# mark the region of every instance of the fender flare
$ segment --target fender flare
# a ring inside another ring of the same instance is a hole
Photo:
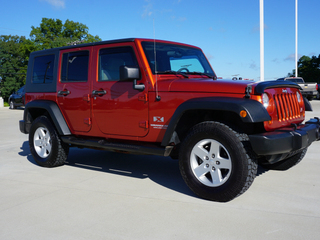
[[[31,109],[42,109],[47,111],[52,120],[54,125],[58,131],[59,135],[71,135],[70,129],[69,128],[58,106],[55,102],[51,101],[43,100],[36,100],[30,102],[26,104],[24,112],[24,120],[26,124],[26,133],[28,133],[30,129],[31,125],[31,120],[28,115]]]
[[[191,110],[217,110],[224,111],[233,112],[239,115],[240,111],[245,110],[247,113],[247,117],[241,118],[243,122],[251,123],[268,121],[272,119],[271,118],[267,111],[260,102],[250,99],[243,98],[221,97],[207,97],[201,98],[191,99],[183,103],[177,108],[172,117],[169,124],[161,143],[162,146],[167,146],[170,142],[172,136],[180,119],[185,112]]]

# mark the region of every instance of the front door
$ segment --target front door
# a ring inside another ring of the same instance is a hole
[[[59,72],[59,80],[57,86],[57,98],[59,106],[66,119],[71,130],[72,131],[81,133],[90,131],[91,127],[91,115],[90,102],[91,90],[90,85],[91,75],[89,69],[91,58],[91,53],[92,47],[82,47],[84,48],[70,49],[62,51],[61,50]]]
[[[119,80],[119,69],[121,65],[133,66],[137,66],[138,62],[133,43],[120,46],[108,46],[108,49],[104,46],[96,46],[95,53],[96,59],[98,59],[97,66],[98,73],[96,77],[96,81],[93,82],[92,100],[93,104],[93,116],[101,132],[108,135],[137,136],[145,136],[148,132],[148,113],[147,86],[144,91],[133,90],[133,81],[124,82]],[[138,82],[146,84],[145,77],[142,76]]]

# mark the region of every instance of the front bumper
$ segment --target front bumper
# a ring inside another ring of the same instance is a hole
[[[306,148],[313,142],[319,140],[319,135],[320,123],[319,119],[311,119],[303,125],[295,127],[287,128],[282,128],[275,131],[260,134],[250,135],[248,136],[253,150],[257,155],[272,155],[289,153],[295,151]]]

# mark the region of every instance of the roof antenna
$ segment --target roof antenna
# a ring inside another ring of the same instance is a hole
[[[155,33],[155,21],[153,18],[153,23],[154,39],[154,54],[155,70],[155,74],[156,80],[155,84],[156,94],[156,101],[160,101],[161,99],[161,98],[158,93],[158,84],[157,80],[158,82],[157,77],[157,67],[156,52],[156,48]]]

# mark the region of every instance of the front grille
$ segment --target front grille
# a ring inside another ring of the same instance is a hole
[[[298,102],[297,95],[293,93],[281,93],[283,94],[278,94],[274,95],[274,98],[277,110],[278,115],[278,119],[280,122],[293,120],[298,118],[301,116],[300,111],[299,103]]]

